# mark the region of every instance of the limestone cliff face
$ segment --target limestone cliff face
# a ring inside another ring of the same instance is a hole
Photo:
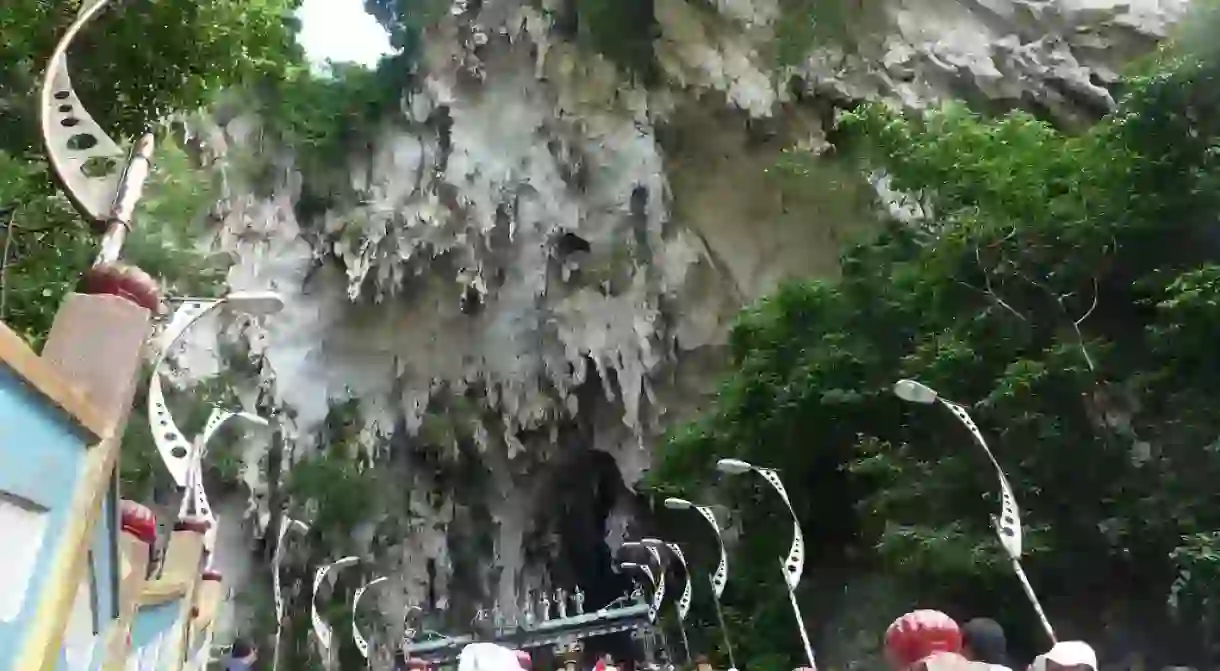
[[[427,34],[421,82],[374,143],[335,168],[359,203],[299,220],[301,177],[287,160],[274,194],[260,195],[231,175],[219,245],[236,259],[228,281],[232,289],[275,288],[287,297],[288,308],[260,329],[241,334],[260,361],[263,398],[285,412],[289,459],[301,459],[317,448],[331,405],[351,399],[358,409],[359,446],[377,468],[395,469],[395,492],[373,492],[384,515],[356,534],[367,541],[390,517],[406,520],[378,556],[395,580],[377,595],[387,613],[411,601],[465,609],[497,600],[509,611],[526,590],[610,580],[608,555],[579,556],[567,547],[619,543],[637,510],[631,493],[663,428],[699,408],[717,372],[728,323],[735,311],[788,277],[833,274],[840,240],[866,230],[878,215],[873,188],[826,157],[797,188],[773,170],[785,148],[825,149],[836,109],[870,98],[918,107],[956,96],[992,112],[1023,106],[1067,126],[1095,118],[1114,104],[1107,88],[1124,62],[1149,49],[1184,11],[1184,0],[658,0],[649,1],[656,73],[646,88],[611,61],[566,38],[575,4],[487,0],[457,4]],[[216,153],[234,155],[256,146],[257,118],[238,117],[206,130],[203,140]],[[201,333],[182,359],[197,376],[215,370],[207,355],[216,334]],[[258,452],[250,455],[245,479],[258,492],[268,488]],[[794,31],[791,26],[816,8],[816,29]]]

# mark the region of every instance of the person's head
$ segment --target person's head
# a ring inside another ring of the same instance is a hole
[[[699,654],[694,658],[694,663],[696,671],[712,671],[712,666],[707,656],[703,654]]]
[[[496,633],[494,622],[488,617],[484,613],[480,613],[471,623],[472,633],[472,638],[476,641],[484,642],[494,640]]]
[[[1047,652],[1036,657],[1031,667],[1032,671],[1097,671],[1098,666],[1096,653],[1090,645],[1082,641],[1062,641],[1057,643]]]
[[[232,659],[247,662],[253,662],[257,657],[257,651],[251,643],[243,639],[238,639],[233,642],[230,655]]]
[[[984,662],[989,664],[1008,665],[1005,634],[1002,628],[996,621],[986,618],[976,618],[967,622],[962,628],[962,655],[972,661]]]
[[[949,616],[939,611],[931,610],[916,610],[897,619],[888,627],[885,636],[885,656],[891,668],[895,671],[904,671],[920,661],[936,653],[959,653],[962,645],[962,633],[956,622]]]

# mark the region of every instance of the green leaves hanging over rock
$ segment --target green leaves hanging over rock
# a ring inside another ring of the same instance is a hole
[[[955,420],[935,407],[907,406],[890,393],[897,378],[914,377],[971,408],[1013,484],[1025,520],[1027,567],[1055,616],[1094,622],[1096,611],[1075,612],[1090,594],[1105,593],[1109,603],[1155,597],[1212,605],[1219,594],[1210,539],[1220,525],[1213,484],[1220,475],[1220,412],[1214,402],[1220,367],[1213,340],[1220,311],[1220,273],[1212,261],[1220,250],[1220,170],[1214,149],[1220,142],[1216,60],[1165,57],[1149,74],[1129,79],[1119,111],[1086,133],[1070,137],[1022,113],[987,121],[956,105],[909,116],[882,106],[867,106],[844,120],[844,130],[863,167],[905,195],[917,216],[844,253],[841,279],[790,284],[741,314],[729,340],[733,367],[710,413],[671,435],[650,478],[661,491],[692,493],[710,486],[715,459],[731,456],[782,469],[805,529],[815,601],[829,613],[837,587],[826,573],[849,558],[856,571],[880,570],[900,579],[924,604],[997,616],[1014,627],[1019,648],[1037,628],[1000,553],[988,520],[999,509],[991,467]],[[766,585],[787,539],[756,533],[736,549],[733,581]],[[778,511],[736,478],[723,490],[744,529],[762,528]],[[758,624],[743,633],[753,657],[781,653],[800,658],[795,639]],[[781,588],[760,588],[732,599],[758,622],[785,600]]]

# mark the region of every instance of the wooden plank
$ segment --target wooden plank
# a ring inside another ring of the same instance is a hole
[[[77,423],[93,435],[94,441],[106,437],[109,428],[107,419],[88,399],[84,393],[62,378],[58,370],[40,357],[26,344],[24,340],[5,325],[0,322],[0,359],[22,379],[54,405],[64,411]]]

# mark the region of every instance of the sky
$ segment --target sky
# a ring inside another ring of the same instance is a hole
[[[311,61],[318,62],[329,60],[359,63],[368,66],[375,66],[380,56],[390,51],[388,35],[372,16],[364,11],[361,0],[305,0],[297,13],[302,25],[299,40]]]

